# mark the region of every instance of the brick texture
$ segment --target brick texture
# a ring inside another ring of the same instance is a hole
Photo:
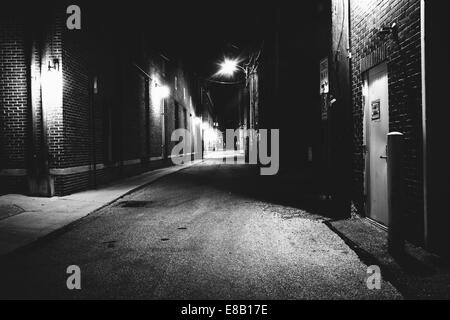
[[[178,59],[171,60],[162,56],[153,43],[145,43],[144,39],[149,39],[137,25],[118,26],[111,23],[110,17],[94,10],[86,3],[82,7],[82,30],[67,30],[66,25],[66,8],[70,3],[63,1],[41,9],[45,14],[34,24],[27,23],[17,8],[13,11],[17,17],[2,18],[0,28],[0,165],[0,169],[21,169],[21,175],[1,175],[1,192],[27,192],[27,175],[34,171],[37,162],[27,163],[27,153],[32,149],[26,138],[33,136],[28,126],[34,117],[34,152],[40,155],[43,133],[48,137],[48,167],[54,183],[56,195],[64,195],[170,164],[169,153],[176,142],[169,141],[174,128],[192,128],[194,116],[202,114],[196,108],[197,96],[200,92]],[[26,35],[31,32],[35,33],[31,67],[32,75],[28,75],[26,56],[27,49]],[[154,95],[156,86],[169,86],[171,95],[163,102]],[[57,58],[60,70],[48,71],[48,64]],[[29,115],[28,95],[33,97],[34,114]],[[44,114],[47,118],[47,131],[42,133]]]
[[[18,22],[14,17],[7,21],[3,21],[0,27],[0,118],[1,132],[0,137],[1,141],[0,158],[1,168],[25,168],[25,151],[26,127],[28,123],[27,110],[28,97],[27,90],[27,76],[25,50],[25,31],[22,23]]]
[[[28,124],[27,105],[28,101],[27,86],[27,78],[25,44],[25,34],[24,23],[16,17],[10,16],[1,20],[0,27],[0,171],[3,169],[26,169],[25,141],[27,137],[27,133],[26,129]],[[12,176],[2,175],[0,178],[0,194],[8,191],[15,192],[22,191],[26,184],[26,176]]]

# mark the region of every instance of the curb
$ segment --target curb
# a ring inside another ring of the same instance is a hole
[[[372,254],[360,247],[358,244],[351,240],[341,232],[335,228],[332,224],[333,221],[324,221],[324,223],[328,228],[342,239],[346,245],[348,245],[357,255],[360,260],[365,264],[369,266],[374,265],[379,266],[382,274],[382,279],[392,284],[406,300],[415,299],[409,292],[408,288],[398,280],[394,273],[389,270],[389,266],[383,263]]]

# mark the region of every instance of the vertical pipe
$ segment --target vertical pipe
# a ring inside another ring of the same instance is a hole
[[[424,244],[426,248],[429,248],[429,232],[428,209],[428,186],[427,157],[427,123],[426,100],[426,55],[425,30],[425,1],[421,0],[420,6],[421,8],[421,32],[420,30],[421,38],[421,64],[422,98],[422,123],[423,163],[423,195],[424,225]]]
[[[352,53],[352,32],[351,21],[352,17],[351,6],[351,0],[347,0],[347,27],[348,31],[347,34],[348,72],[348,86],[347,90],[348,98],[347,114],[346,115],[348,123],[347,133],[348,143],[348,164],[347,171],[349,176],[347,181],[349,185],[346,196],[348,197],[350,208],[350,217],[352,214],[353,192],[353,174],[352,161],[354,152],[353,137],[353,132],[351,128],[354,128],[353,111],[353,93],[352,82],[353,74],[352,70],[353,66]]]

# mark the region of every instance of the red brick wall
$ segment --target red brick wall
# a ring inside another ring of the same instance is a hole
[[[363,1],[351,0],[351,37],[353,58],[352,64],[354,139],[353,169],[354,175],[354,199],[363,208],[364,173],[363,126],[363,117],[362,80],[361,67],[369,67],[363,63],[363,59],[379,48],[385,46],[386,50],[386,60],[388,64],[389,100],[389,131],[399,131],[405,134],[406,152],[404,159],[408,235],[410,239],[420,242],[422,238],[423,222],[422,164],[421,111],[421,75],[420,0],[369,0]],[[381,39],[377,34],[377,30],[383,26],[390,27],[395,22],[398,27],[398,42],[390,38]]]

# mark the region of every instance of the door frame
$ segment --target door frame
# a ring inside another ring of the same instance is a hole
[[[371,204],[370,175],[370,155],[369,151],[370,133],[371,109],[369,95],[369,77],[370,71],[381,66],[382,64],[386,64],[386,74],[389,75],[389,66],[387,61],[383,61],[362,73],[362,81],[363,83],[362,88],[363,122],[363,144],[364,162],[365,166],[364,171],[364,210],[365,218],[378,227],[387,231],[388,227],[382,223],[378,222],[371,218]],[[388,110],[388,133],[390,128],[389,105],[389,81],[388,83],[388,104],[387,102]]]

